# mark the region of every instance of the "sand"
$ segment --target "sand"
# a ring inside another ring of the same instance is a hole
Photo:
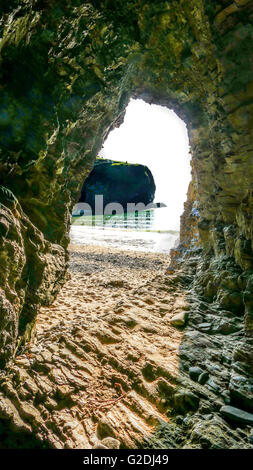
[[[55,443],[55,430],[50,439],[54,446],[62,447],[91,448],[99,444],[106,436],[114,437],[123,446],[131,447],[142,446],[144,441],[149,441],[148,447],[162,447],[163,443],[152,440],[157,424],[168,421],[170,412],[162,391],[166,388],[166,394],[175,387],[178,370],[178,350],[182,337],[182,332],[170,324],[171,317],[184,308],[184,294],[176,287],[171,286],[166,270],[169,264],[169,256],[162,254],[133,252],[90,246],[70,246],[70,278],[51,307],[41,309],[36,326],[36,344],[26,356],[25,361],[35,361],[31,368],[41,370],[42,378],[44,363],[48,369],[46,375],[48,386],[54,389],[49,404],[50,423],[54,423],[54,429],[66,427],[66,433]],[[75,422],[77,431],[73,433],[66,425],[70,422]],[[60,397],[67,397],[69,401],[61,403]],[[33,353],[37,353],[33,360]]]

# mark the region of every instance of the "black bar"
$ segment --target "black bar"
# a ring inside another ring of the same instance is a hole
[[[207,465],[211,465],[217,462],[220,465],[223,459],[226,466],[231,462],[233,464],[241,464],[243,459],[248,457],[253,458],[252,450],[234,449],[220,450],[179,449],[157,450],[99,450],[34,450],[9,450],[0,450],[0,461],[5,462],[0,468],[10,468],[14,463],[16,468],[20,468],[24,466],[25,470],[32,469],[42,468],[46,470],[53,468],[61,469],[66,468],[72,470],[82,468],[83,470],[94,469],[113,470],[134,469],[164,469],[179,470],[184,465],[188,467],[205,469]]]

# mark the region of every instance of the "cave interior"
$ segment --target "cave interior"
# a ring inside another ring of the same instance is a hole
[[[122,434],[121,446],[213,448],[237,448],[252,447],[253,409],[253,199],[252,192],[253,170],[253,47],[253,2],[249,0],[177,0],[149,2],[145,0],[50,0],[12,0],[1,6],[0,35],[0,95],[0,402],[1,434],[7,447],[27,445],[27,436],[32,435],[30,445],[60,448],[85,446],[77,432],[70,431],[64,418],[64,410],[73,408],[73,398],[59,385],[46,405],[41,404],[53,386],[46,377],[38,389],[33,384],[34,374],[46,374],[48,363],[38,355],[35,364],[19,364],[16,358],[33,340],[36,329],[35,323],[40,309],[50,307],[68,279],[70,214],[79,196],[83,182],[92,169],[96,157],[110,131],[122,123],[126,107],[132,97],[173,109],[187,125],[192,155],[192,177],[181,221],[179,246],[172,251],[170,265],[164,278],[168,291],[186,297],[188,320],[181,339],[177,377],[148,365],[143,372],[150,383],[156,382],[170,412],[170,421],[147,418],[147,426],[153,426],[151,436],[131,442]],[[108,438],[113,433],[103,420],[98,423],[98,436]],[[144,397],[153,395],[139,385],[132,385]],[[69,347],[79,357],[78,347],[69,341]],[[86,344],[85,355],[95,354]]]

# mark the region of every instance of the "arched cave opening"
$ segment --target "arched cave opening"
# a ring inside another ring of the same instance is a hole
[[[164,252],[168,253],[179,238],[180,221],[191,177],[190,153],[189,140],[186,124],[178,117],[176,113],[166,107],[147,103],[140,99],[131,99],[126,109],[122,124],[109,133],[98,156],[93,169],[83,184],[79,203],[74,207],[71,231],[71,243],[85,245],[91,243],[106,246],[110,235],[111,240],[109,246],[121,246],[128,249],[141,249],[148,251]],[[107,229],[119,229],[118,235],[113,231],[107,232],[104,243],[101,234],[101,229],[96,234],[95,227]],[[146,233],[141,243],[141,233],[138,234],[137,240],[129,235],[130,230]],[[121,241],[118,237],[124,239],[127,233],[128,243]],[[98,203],[98,198],[102,198],[102,211]]]

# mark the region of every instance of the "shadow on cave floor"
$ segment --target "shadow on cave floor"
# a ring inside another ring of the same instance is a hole
[[[242,338],[241,325],[232,316],[221,319],[214,307],[197,294],[192,285],[193,278],[199,258],[198,254],[184,263],[183,269],[168,271],[168,256],[151,253],[128,252],[112,249],[110,253],[103,247],[71,247],[70,278],[52,306],[42,309],[37,321],[35,342],[27,346],[9,367],[8,373],[1,381],[0,397],[2,425],[0,431],[2,448],[81,448],[88,449],[98,446],[129,448],[229,448],[250,447],[248,440],[250,426],[230,423],[219,411],[228,401],[231,357],[235,343]],[[236,407],[236,397],[232,403]]]
[[[0,450],[7,449],[52,449],[53,447],[49,445],[45,440],[43,442],[31,433],[27,433],[17,432],[14,431],[9,424],[4,421],[0,425]]]

